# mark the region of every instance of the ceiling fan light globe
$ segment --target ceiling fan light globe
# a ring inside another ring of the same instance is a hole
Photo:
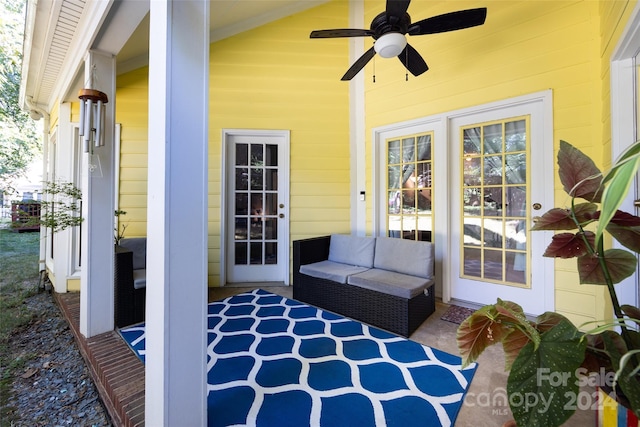
[[[374,48],[377,54],[384,58],[391,58],[396,57],[403,51],[406,46],[407,42],[406,37],[400,33],[393,32],[385,34],[380,37],[375,41]]]

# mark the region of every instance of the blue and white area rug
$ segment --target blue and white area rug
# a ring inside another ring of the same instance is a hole
[[[459,357],[420,344],[370,326],[259,289],[208,304],[208,426],[300,427],[305,426],[342,427],[384,426],[413,427],[453,426],[477,367],[476,363],[462,370]],[[144,324],[121,329],[121,334],[138,356],[145,361]]]

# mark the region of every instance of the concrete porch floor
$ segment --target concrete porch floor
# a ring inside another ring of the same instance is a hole
[[[103,401],[116,426],[144,426],[144,366],[115,331],[86,340],[79,332],[79,294],[58,294],[56,298],[71,327]],[[501,346],[492,346],[479,359],[479,367],[473,379],[463,406],[455,423],[456,427],[499,427],[513,418],[505,398],[508,373],[504,371],[504,358]],[[439,319],[449,306],[437,301],[436,312],[419,327],[410,339],[452,354],[458,354],[456,342],[456,330],[459,325]],[[597,416],[595,410],[578,410],[564,425],[571,427],[596,426]],[[254,289],[252,287],[209,288],[209,302]],[[275,286],[263,287],[267,290],[292,299],[292,287]],[[593,396],[593,389],[587,389],[585,396]]]

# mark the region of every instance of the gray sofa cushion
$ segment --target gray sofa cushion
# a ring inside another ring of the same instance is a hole
[[[434,262],[433,247],[433,243],[394,238],[378,237],[376,240],[375,250],[374,267],[395,272],[429,279],[433,277],[433,266]]]
[[[343,284],[347,284],[347,277],[353,274],[360,273],[368,269],[365,267],[355,266],[326,260],[315,263],[303,265],[300,266],[300,273],[314,277],[329,280]]]
[[[370,268],[373,267],[374,259],[374,254],[376,239],[372,237],[365,237],[337,234],[331,235],[328,260],[334,262]]]
[[[134,288],[135,289],[139,289],[146,288],[146,269],[136,269],[138,270],[133,270]]]
[[[146,268],[146,237],[141,237],[137,238],[122,238],[119,245],[130,250],[133,252],[133,268],[134,270]]]
[[[410,299],[418,295],[434,283],[433,279],[427,279],[420,277],[374,268],[366,271],[349,276],[347,282],[348,284],[372,290],[406,299]]]

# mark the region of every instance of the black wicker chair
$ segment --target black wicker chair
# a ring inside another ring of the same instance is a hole
[[[137,286],[134,283],[137,278],[140,282],[140,277],[146,269],[146,238],[131,238],[129,239],[122,239],[120,245],[115,247],[114,268],[114,292],[115,296],[114,319],[116,327],[123,327],[141,322],[145,319],[146,290],[146,282],[143,287]]]

